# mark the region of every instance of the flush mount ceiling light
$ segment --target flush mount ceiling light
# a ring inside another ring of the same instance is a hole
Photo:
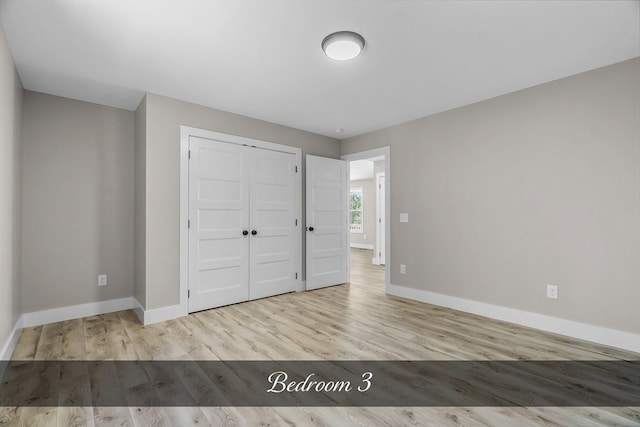
[[[340,31],[331,34],[324,38],[321,45],[323,50],[328,57],[335,60],[342,61],[350,60],[358,56],[364,48],[365,42],[364,38],[360,35],[354,32],[348,31]]]

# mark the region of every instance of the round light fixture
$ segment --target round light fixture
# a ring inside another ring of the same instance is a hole
[[[358,56],[365,46],[365,41],[363,37],[355,32],[347,31],[339,31],[326,36],[321,43],[323,50],[328,57],[335,60],[342,61],[350,60]]]

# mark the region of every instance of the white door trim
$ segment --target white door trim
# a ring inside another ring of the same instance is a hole
[[[390,285],[390,268],[392,260],[392,255],[390,247],[390,228],[391,208],[390,204],[391,196],[391,185],[390,146],[379,148],[351,154],[341,156],[341,159],[349,161],[358,160],[362,160],[380,156],[384,156],[385,160],[385,192],[385,252],[386,260],[385,269],[385,293],[389,293]]]
[[[380,204],[381,192],[381,179],[385,178],[385,189],[384,194],[385,206],[386,204],[386,172],[380,172],[375,175],[376,195],[376,219],[380,219],[384,220],[385,230],[386,228],[386,216],[384,207],[381,208]],[[381,241],[386,241],[381,236],[380,230],[381,226],[380,222],[376,221],[376,241],[375,250],[378,252],[374,254],[375,265],[386,264],[386,247],[381,249]],[[384,254],[381,258],[380,253]]]
[[[194,136],[249,146],[294,154],[296,158],[297,171],[295,184],[297,201],[295,211],[298,222],[295,251],[297,255],[295,263],[299,272],[296,285],[298,289],[302,287],[302,201],[302,152],[301,148],[212,131],[186,126],[180,126],[180,221],[179,225],[180,235],[180,266],[179,293],[180,297],[179,310],[182,316],[188,315],[189,268],[189,231],[188,227],[189,213],[189,137]]]

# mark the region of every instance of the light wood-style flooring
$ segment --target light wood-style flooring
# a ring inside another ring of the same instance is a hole
[[[192,314],[186,317],[143,327],[132,310],[73,320],[24,329],[13,355],[13,360],[170,360],[181,359],[204,360],[606,360],[615,359],[638,360],[640,355],[461,312],[391,296],[384,294],[384,268],[371,265],[371,251],[352,249],[351,283],[309,292],[293,293]],[[640,408],[301,408],[297,407],[283,408],[126,408],[0,408],[0,425],[50,426],[186,426],[195,425],[234,426],[478,426],[540,426],[640,425]]]

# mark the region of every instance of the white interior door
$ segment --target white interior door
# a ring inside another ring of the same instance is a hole
[[[189,235],[189,312],[192,312],[248,300],[249,296],[249,165],[245,153],[248,147],[191,136],[189,144],[190,153],[189,178],[189,216],[190,220]]]
[[[307,155],[306,162],[306,289],[310,290],[338,284],[346,283],[348,279],[348,234],[347,211],[349,189],[348,165],[346,161]]]
[[[385,199],[386,195],[385,184],[385,173],[378,173],[376,177],[377,181],[377,202],[376,200],[377,222],[376,247],[377,253],[375,257],[380,265],[386,265],[385,246],[385,226],[386,222],[385,213]]]
[[[298,258],[295,252],[298,226],[296,216],[296,156],[290,153],[254,148],[249,150],[251,170],[250,199],[251,242],[250,249],[250,279],[249,298],[254,299],[295,291],[297,276],[296,266]]]

